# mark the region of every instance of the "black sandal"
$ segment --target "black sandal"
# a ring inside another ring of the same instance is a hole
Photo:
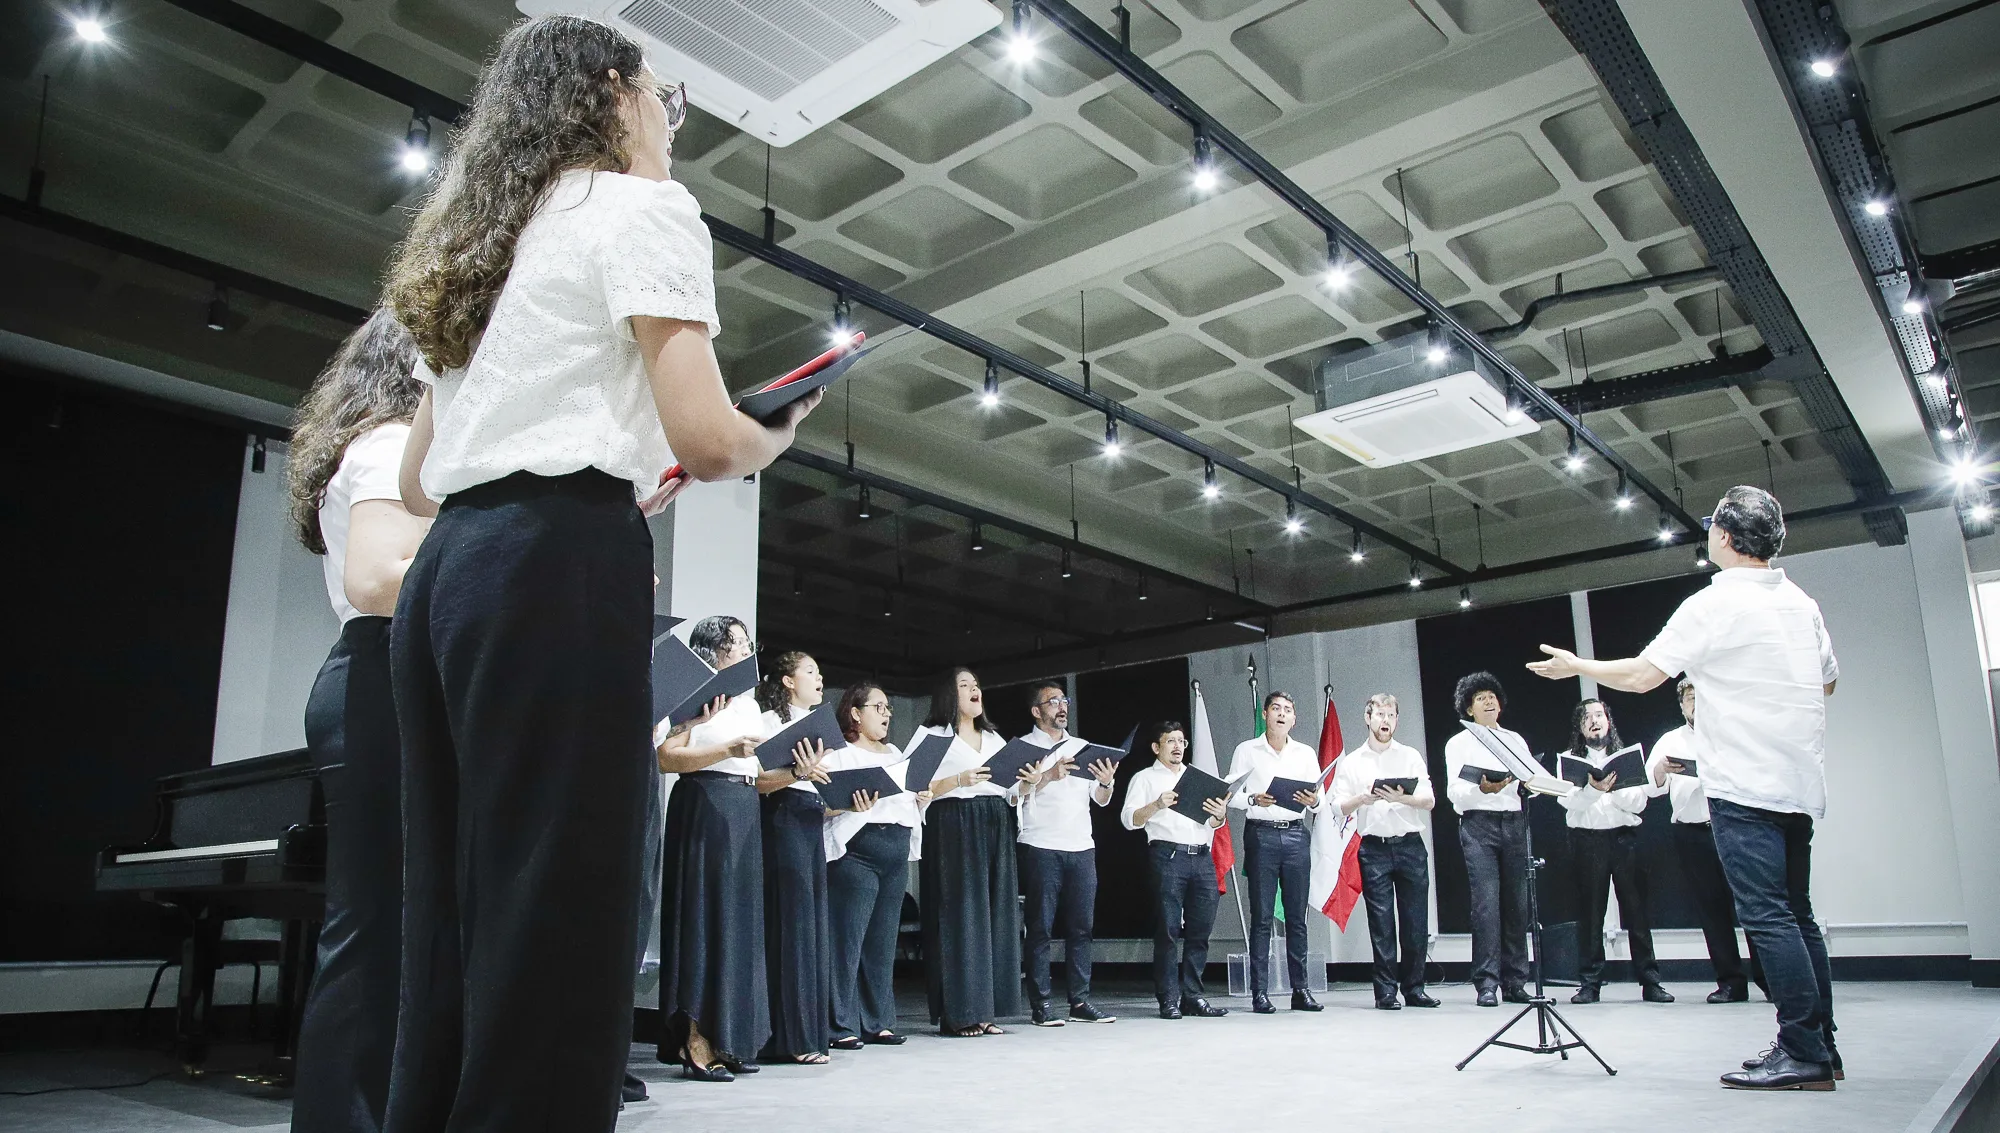
[[[856,1036],[845,1036],[831,1041],[830,1046],[834,1049],[845,1051],[858,1051],[863,1049],[865,1041]]]
[[[865,1036],[862,1041],[870,1045],[882,1045],[897,1046],[902,1045],[907,1041],[906,1037],[888,1030]]]
[[[720,1062],[704,1067],[697,1067],[693,1061],[684,1054],[682,1058],[683,1075],[686,1079],[704,1082],[734,1082],[735,1076],[728,1067]]]

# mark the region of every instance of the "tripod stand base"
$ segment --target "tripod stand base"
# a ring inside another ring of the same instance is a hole
[[[1490,1047],[1502,1047],[1532,1054],[1555,1054],[1566,1060],[1571,1049],[1582,1049],[1592,1057],[1608,1075],[1616,1076],[1617,1070],[1603,1059],[1555,1009],[1553,999],[1538,993],[1511,1019],[1454,1066],[1459,1071]],[[1537,1016],[1535,1045],[1507,1041],[1502,1037],[1531,1013]]]

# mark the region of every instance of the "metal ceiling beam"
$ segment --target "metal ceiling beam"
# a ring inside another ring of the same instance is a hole
[[[1612,379],[1586,378],[1572,386],[1555,389],[1550,392],[1572,412],[1579,415],[1651,402],[1740,384],[1742,378],[1758,375],[1773,359],[1771,352],[1762,346],[1744,353],[1646,371]]]
[[[1015,353],[842,274],[706,213],[702,216],[717,241],[911,327],[1147,433],[1254,484],[1360,531],[1376,542],[1458,578],[1466,571],[1441,556],[1408,542],[1357,515],[1114,400],[1059,375]]]
[[[1210,596],[1244,604],[1254,610],[1270,609],[1269,604],[1236,594],[1229,589],[1145,563],[916,486],[878,473],[861,469],[795,446],[781,455],[780,460],[892,494],[976,522],[985,527],[1006,530],[1047,545],[1064,548],[1141,574],[1184,586]]]
[[[1491,345],[1453,316],[1438,299],[1412,281],[1382,253],[1315,198],[1114,37],[1064,0],[1023,0],[1193,128],[1199,138],[1228,155],[1281,200],[1321,230],[1345,254],[1362,263],[1423,311],[1436,331],[1477,356],[1533,406],[1539,406],[1551,419],[1561,421],[1623,474],[1629,484],[1654,500],[1666,514],[1688,531],[1698,530],[1698,523],[1671,494],[1644,476],[1605,441],[1562,407],[1540,385],[1528,380]]]

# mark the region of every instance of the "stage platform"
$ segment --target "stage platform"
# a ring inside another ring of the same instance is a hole
[[[1326,1012],[1253,1016],[1244,1000],[1217,999],[1233,1012],[1220,1020],[1158,1021],[1147,988],[1127,983],[1108,986],[1096,1001],[1124,1017],[1116,1024],[1042,1029],[1014,1023],[1002,1037],[946,1040],[920,1026],[921,999],[904,1000],[907,1046],[836,1054],[826,1067],[773,1066],[731,1084],[692,1084],[636,1046],[633,1065],[653,1093],[621,1114],[618,1133],[763,1133],[947,1128],[957,1133],[1063,1126],[1093,1133],[1354,1128],[1377,1130],[1666,1130],[1900,1133],[1932,1103],[2000,1034],[2000,991],[1930,983],[1845,983],[1836,985],[1840,1040],[1849,1076],[1835,1093],[1761,1095],[1722,1090],[1715,1076],[1768,1042],[1775,1029],[1768,1004],[1705,1005],[1706,985],[1674,984],[1675,1005],[1642,1004],[1636,985],[1611,986],[1599,1006],[1559,1008],[1619,1072],[1610,1078],[1580,1051],[1568,1061],[1492,1048],[1459,1073],[1451,1068],[1514,1011],[1477,1009],[1466,986],[1434,987],[1443,1009],[1377,1012],[1366,987],[1347,983],[1321,996]],[[0,1127],[15,1133],[180,1133],[285,1129],[290,1103],[217,1075],[197,1084],[168,1078],[131,1088],[0,1098]],[[95,1052],[0,1055],[0,1090],[130,1081],[170,1069],[159,1055]]]

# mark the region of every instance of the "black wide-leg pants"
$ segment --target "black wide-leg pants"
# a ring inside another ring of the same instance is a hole
[[[1741,995],[1747,993],[1748,982],[1744,961],[1738,946],[1733,898],[1717,852],[1710,823],[1673,822],[1670,826],[1683,873],[1687,879],[1719,987]]]
[[[315,680],[305,711],[306,740],[324,791],[327,829],[326,916],[318,941],[316,968],[300,1026],[292,1128],[300,1133],[375,1133],[382,1125],[396,1028],[402,901],[401,757],[390,670],[390,619],[361,615],[348,621]]]
[[[1646,987],[1661,982],[1651,936],[1648,906],[1648,876],[1638,853],[1638,827],[1621,827],[1609,830],[1570,829],[1576,883],[1580,982],[1586,988],[1599,986],[1603,981],[1604,953],[1604,917],[1614,881],[1621,923],[1627,935],[1635,979]]]
[[[832,931],[831,1025],[833,1038],[867,1037],[895,1029],[897,1017],[893,977],[902,906],[908,885],[911,827],[888,823],[868,823],[851,837],[844,855],[827,865]]]
[[[761,797],[762,812],[765,951],[771,1031],[761,1057],[775,1060],[828,1051],[832,1005],[828,869],[824,845],[824,804],[817,792],[782,788]]]
[[[1525,811],[1471,810],[1460,815],[1459,837],[1468,876],[1469,916],[1472,951],[1471,980],[1479,990],[1520,988],[1529,977],[1527,947],[1528,901],[1526,877],[1528,817]]]
[[[612,1130],[631,1037],[637,902],[647,791],[657,789],[650,745],[651,538],[629,484],[593,470],[552,478],[520,473],[455,494],[447,500],[405,577],[392,634],[395,689],[403,746],[405,889],[400,1011],[386,1127],[392,1133]]]

